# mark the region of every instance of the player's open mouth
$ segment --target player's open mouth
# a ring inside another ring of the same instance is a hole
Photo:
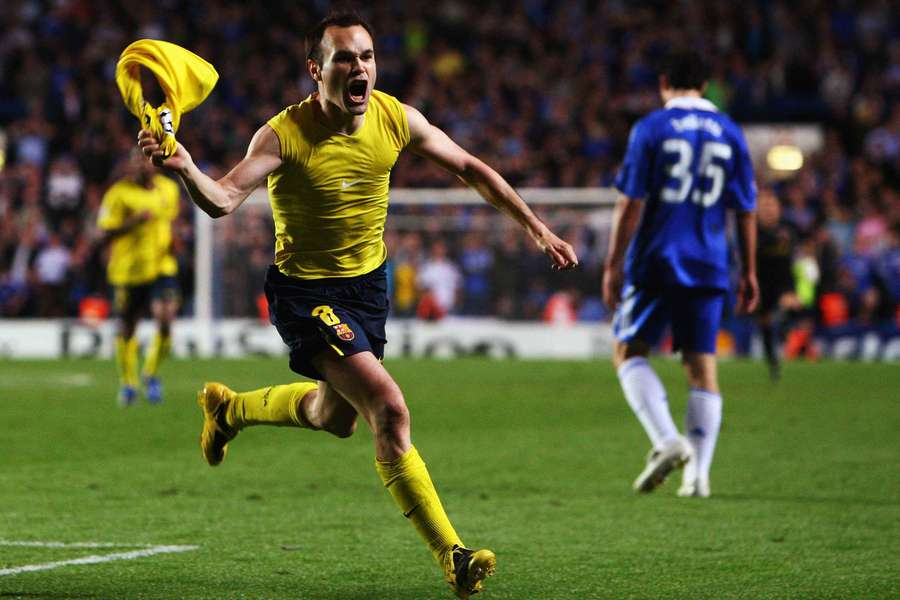
[[[354,103],[362,103],[365,99],[369,81],[361,79],[350,81],[348,88],[349,99]]]

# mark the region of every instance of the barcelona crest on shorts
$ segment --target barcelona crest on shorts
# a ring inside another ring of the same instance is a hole
[[[333,326],[334,329],[339,338],[345,341],[350,341],[355,338],[355,334],[346,323],[340,323]]]

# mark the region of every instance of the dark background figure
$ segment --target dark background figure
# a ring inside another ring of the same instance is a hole
[[[792,268],[796,235],[793,229],[781,220],[781,205],[771,189],[762,188],[758,196],[757,268],[760,291],[760,305],[755,317],[761,333],[766,361],[769,367],[770,376],[773,380],[780,378],[780,361],[777,347],[780,340],[781,327],[788,311],[799,308],[795,288]]]

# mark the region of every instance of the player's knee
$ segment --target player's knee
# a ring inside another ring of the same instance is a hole
[[[329,433],[339,438],[343,438],[343,439],[351,437],[355,432],[357,428],[357,423],[355,419],[348,421],[340,421],[336,420],[325,423],[323,429]]]
[[[627,342],[616,342],[614,346],[612,361],[614,366],[617,370],[628,359],[640,356],[647,356],[649,349],[646,344],[636,341],[631,341]]]
[[[399,401],[393,401],[385,404],[381,411],[381,422],[391,429],[401,429],[409,426],[409,414],[408,409],[402,399]]]
[[[622,342],[617,342],[614,346],[612,356],[611,358],[614,368],[618,370],[618,369],[625,360],[625,346]]]
[[[685,361],[687,382],[691,388],[708,391],[712,393],[718,393],[718,385],[715,367],[698,361]]]
[[[123,338],[127,340],[134,336],[136,329],[136,323],[129,320],[123,320],[119,322],[118,331],[118,335]]]
[[[400,433],[408,430],[410,421],[408,409],[401,394],[397,393],[388,395],[380,399],[375,417],[375,426],[378,432],[386,434]]]

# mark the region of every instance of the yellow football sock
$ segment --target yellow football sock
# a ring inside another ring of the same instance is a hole
[[[116,362],[121,385],[126,385],[136,387],[138,383],[138,342],[135,335],[127,339],[120,336],[116,336]]]
[[[144,363],[143,375],[146,377],[152,377],[156,375],[160,364],[168,355],[171,349],[172,343],[170,335],[162,335],[157,333],[154,337]]]
[[[455,545],[462,546],[462,542],[448,519],[428,472],[426,466],[415,447],[411,447],[404,455],[393,461],[387,462],[376,460],[376,470],[404,516],[408,518],[427,544],[436,560],[443,566],[446,553]]]
[[[228,425],[238,430],[251,425],[266,424],[270,425],[312,428],[303,416],[300,406],[301,401],[306,394],[317,388],[317,384],[310,382],[299,382],[292,384],[273,386],[252,391],[237,393],[230,403],[225,417]]]

